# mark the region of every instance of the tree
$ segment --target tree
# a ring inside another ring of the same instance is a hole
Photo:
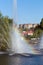
[[[0,11],[0,18],[2,18],[2,13]]]
[[[13,19],[8,18],[9,24],[10,25],[12,26],[13,22]]]
[[[42,17],[40,24],[41,29],[43,29],[43,19]]]
[[[10,32],[9,34],[10,30],[10,23],[9,23],[10,21],[12,25],[12,19],[11,19],[6,16],[2,16],[1,12],[0,14],[0,42],[1,50],[7,50],[7,48],[11,47],[9,46],[10,44],[10,34],[9,36]]]

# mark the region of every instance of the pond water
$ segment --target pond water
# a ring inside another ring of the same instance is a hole
[[[43,56],[29,56],[27,57],[19,55],[13,56],[4,55],[0,55],[0,65],[43,65]]]

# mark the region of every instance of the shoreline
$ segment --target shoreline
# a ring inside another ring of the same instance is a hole
[[[0,55],[4,54],[8,54],[8,52],[0,51]]]
[[[24,56],[28,56],[26,57],[31,56],[43,56],[43,53],[34,53],[36,54],[32,53],[14,53],[6,51],[0,51],[0,55],[4,55],[13,56],[17,56],[19,55]]]

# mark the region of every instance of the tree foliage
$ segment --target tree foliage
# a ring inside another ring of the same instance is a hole
[[[9,48],[10,38],[9,31],[10,33],[10,27],[12,23],[12,19],[11,19],[6,16],[3,16],[0,12],[0,49],[3,50],[7,50],[5,49]]]
[[[42,17],[40,24],[40,26],[43,30],[43,18]]]
[[[39,25],[35,27],[33,37],[40,37],[41,33],[42,35],[43,29],[43,19],[42,17],[40,24]]]

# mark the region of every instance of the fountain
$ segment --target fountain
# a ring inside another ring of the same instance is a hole
[[[12,40],[12,51],[14,51],[14,53],[33,53],[32,48],[32,46],[31,48],[29,44],[26,44],[28,43],[24,40],[23,35],[22,37],[17,28],[13,29],[15,28],[13,28],[11,36]]]
[[[11,51],[13,51],[13,52],[11,55],[15,54],[16,53],[22,54],[22,53],[29,53],[29,54],[38,54],[39,52],[36,51],[34,47],[28,43],[21,34],[19,31],[18,28],[16,24],[17,23],[17,11],[16,10],[17,10],[17,1],[16,0],[14,0],[14,10],[16,11],[13,14],[16,14],[14,15],[13,27],[12,27],[12,30],[10,31],[11,32],[11,43],[12,43],[12,48],[11,48]],[[14,22],[14,21],[16,21]],[[15,22],[16,22],[16,23]]]

